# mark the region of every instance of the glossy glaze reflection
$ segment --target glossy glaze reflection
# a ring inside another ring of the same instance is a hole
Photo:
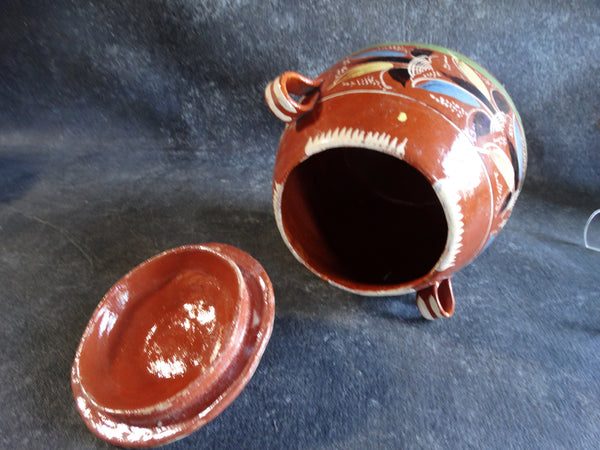
[[[119,445],[132,446],[157,445],[188,434],[213,418],[237,396],[252,374],[269,337],[273,318],[273,297],[270,282],[260,265],[243,252],[222,244],[183,247],[166,252],[140,265],[121,280],[109,291],[95,312],[83,336],[73,366],[72,383],[77,405],[88,426],[102,438]]]

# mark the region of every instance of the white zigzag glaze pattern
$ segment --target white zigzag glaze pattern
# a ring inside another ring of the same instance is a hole
[[[305,146],[305,152],[307,156],[329,149],[337,147],[364,147],[384,152],[402,159],[404,156],[407,138],[399,142],[398,138],[385,133],[366,131],[358,129],[344,127],[340,129],[339,127],[326,132],[322,132],[313,137],[309,138]]]
[[[464,217],[461,210],[460,203],[461,198],[456,188],[455,190],[448,178],[443,180],[438,180],[433,186],[442,204],[448,225],[448,236],[446,246],[442,257],[437,266],[436,271],[441,272],[451,267],[455,264],[457,255],[459,254],[463,245],[462,241],[464,230]]]

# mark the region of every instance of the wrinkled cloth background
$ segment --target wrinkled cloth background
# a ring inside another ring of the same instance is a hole
[[[110,286],[135,265],[163,250],[185,244],[217,241],[232,244],[252,254],[263,264],[275,285],[276,313],[273,335],[255,375],[240,396],[218,418],[168,449],[198,448],[596,448],[600,439],[600,254],[583,248],[582,231],[589,213],[600,207],[600,8],[597,0],[455,1],[242,1],[3,1],[0,6],[0,446],[6,448],[110,448],[89,432],[77,412],[70,388],[70,368],[79,339],[92,312]],[[271,175],[282,123],[269,113],[262,96],[266,83],[287,69],[314,77],[347,54],[372,44],[398,41],[422,42],[450,47],[481,63],[505,85],[522,115],[529,148],[529,167],[522,195],[505,229],[483,255],[453,278],[458,310],[452,319],[428,323],[420,318],[413,297],[363,298],[331,287],[298,264],[280,239],[271,210]]]

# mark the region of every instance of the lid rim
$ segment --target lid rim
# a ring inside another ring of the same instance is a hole
[[[239,395],[254,373],[270,337],[274,318],[274,298],[272,285],[263,267],[248,254],[234,247],[224,244],[211,243],[182,246],[165,251],[147,260],[139,266],[168,254],[198,249],[210,251],[231,263],[239,277],[240,287],[240,303],[244,304],[235,326],[239,331],[228,344],[232,353],[218,357],[220,370],[210,370],[212,381],[207,387],[205,373],[192,380],[190,384],[162,403],[168,403],[165,408],[139,415],[139,410],[120,410],[117,414],[98,408],[86,392],[79,373],[78,363],[83,343],[89,334],[87,326],[77,351],[71,374],[71,383],[78,410],[90,430],[100,438],[117,445],[132,447],[145,447],[161,445],[183,438],[200,428],[218,415]],[[94,312],[90,324],[106,297],[106,295]],[[139,265],[122,278],[129,276]]]

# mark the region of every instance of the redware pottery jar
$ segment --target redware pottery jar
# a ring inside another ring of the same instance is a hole
[[[270,110],[286,124],[280,142],[273,175],[273,198],[276,220],[283,239],[296,258],[312,271],[335,286],[364,295],[394,295],[417,291],[417,306],[426,319],[452,316],[455,308],[450,277],[478,256],[506,223],[520,191],[526,168],[526,145],[521,121],[512,101],[505,90],[486,70],[461,54],[436,46],[416,44],[392,44],[368,48],[346,57],[314,80],[293,72],[285,72],[266,87],[265,98]]]

